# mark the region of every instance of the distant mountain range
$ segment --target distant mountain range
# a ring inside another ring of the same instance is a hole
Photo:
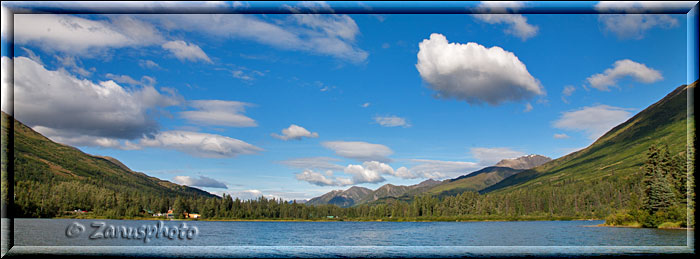
[[[355,205],[382,202],[394,199],[409,201],[416,195],[425,194],[440,196],[450,196],[469,191],[475,191],[481,193],[495,193],[519,195],[563,192],[561,195],[587,195],[597,197],[596,188],[610,188],[611,181],[624,185],[625,191],[636,187],[641,179],[640,168],[646,158],[645,153],[652,144],[667,145],[672,154],[685,153],[687,148],[688,136],[694,136],[694,115],[687,113],[688,100],[687,95],[690,90],[694,91],[697,81],[692,84],[680,86],[659,101],[651,105],[628,120],[610,130],[588,147],[554,160],[540,155],[532,155],[502,160],[495,165],[452,179],[441,181],[431,180],[421,188],[414,186],[396,186],[387,184],[374,191],[360,187],[364,191],[353,196],[344,196],[344,202],[336,205],[347,207]],[[341,190],[328,193],[318,198],[314,198],[310,204],[324,204],[345,192]],[[572,200],[576,198],[560,195],[558,198]]]
[[[520,157],[512,159],[504,159],[497,163],[494,167],[505,167],[515,169],[530,169],[536,167],[552,160],[551,158],[545,156],[533,154],[529,155]]]
[[[393,199],[410,200],[413,196],[425,193],[444,196],[458,194],[465,191],[479,191],[521,171],[540,165],[551,160],[551,158],[539,155],[529,155],[516,158],[502,160],[494,166],[484,168],[480,170],[452,179],[441,181],[430,179],[415,185],[408,186],[387,184],[382,186],[375,190],[362,187],[354,186],[346,190],[335,190],[318,197],[311,199],[307,204],[317,205],[326,204],[331,204],[346,207],[362,204],[374,203],[388,199]]]
[[[372,202],[387,197],[398,197],[410,194],[421,193],[432,187],[441,183],[442,182],[429,179],[418,184],[409,186],[386,184],[373,191],[373,190],[364,187],[354,186],[346,190],[335,190],[318,197],[309,200],[306,204],[314,205],[331,204],[343,207],[347,207]]]

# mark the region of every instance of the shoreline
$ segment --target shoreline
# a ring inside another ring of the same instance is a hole
[[[150,217],[126,218],[89,217],[73,217],[61,216],[63,217],[41,218],[21,218],[24,219],[74,219],[97,220],[132,220],[155,221],[189,221],[232,222],[509,222],[532,221],[591,221],[604,220],[602,219],[580,219],[558,218],[533,218],[511,219],[423,219],[407,218],[385,219],[173,219]],[[601,226],[604,224],[599,224],[597,226]]]
[[[606,225],[604,222],[603,224],[593,225],[583,226],[586,227],[603,227],[622,228],[645,228],[641,226],[625,225]],[[654,229],[673,230],[694,230],[694,228],[680,227],[667,227],[663,228],[648,228],[650,229]]]

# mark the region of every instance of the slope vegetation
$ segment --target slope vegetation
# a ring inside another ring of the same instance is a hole
[[[517,174],[481,191],[482,193],[495,192],[507,192],[511,190],[527,188],[535,188],[542,185],[552,184],[557,185],[612,178],[629,180],[639,178],[640,168],[644,162],[648,148],[653,144],[667,145],[673,154],[686,152],[688,131],[687,100],[687,87],[695,87],[697,82],[687,86],[680,86],[665,97],[609,131],[589,146],[583,149],[524,172]]]
[[[40,134],[3,112],[2,113],[2,134],[7,137],[10,130],[14,132],[14,182],[15,204],[20,216],[52,216],[65,210],[82,209],[99,209],[91,207],[95,203],[101,203],[95,199],[103,199],[107,206],[100,209],[110,209],[111,202],[120,203],[137,200],[147,199],[151,200],[162,199],[173,200],[177,197],[216,197],[209,193],[198,189],[180,185],[133,171],[114,158],[89,155],[73,147],[54,142]],[[65,206],[47,208],[42,205],[46,199],[55,200],[50,204],[65,204]],[[10,128],[10,120],[14,121],[13,129]],[[7,151],[3,145],[3,154]]]

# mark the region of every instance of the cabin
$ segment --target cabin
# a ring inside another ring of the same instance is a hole
[[[200,214],[192,213],[185,213],[185,216],[186,218],[197,219],[201,218],[201,215]]]

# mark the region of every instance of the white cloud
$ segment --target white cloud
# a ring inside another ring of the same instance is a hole
[[[180,116],[186,119],[192,123],[207,125],[225,126],[234,127],[254,127],[258,125],[253,119],[243,115],[246,106],[251,106],[252,104],[236,101],[214,100],[196,100],[187,102],[189,106],[197,109],[198,110],[180,112]]]
[[[139,66],[143,68],[154,69],[161,69],[161,68],[159,64],[151,60],[139,60]]]
[[[417,178],[418,177],[434,179],[440,179],[450,177],[454,177],[467,174],[483,167],[483,166],[475,162],[453,161],[430,160],[426,159],[412,159],[411,161],[419,164],[408,168],[409,174]],[[403,178],[409,178],[408,176]]]
[[[344,167],[340,165],[335,164],[331,163],[339,161],[339,159],[327,157],[311,157],[307,158],[300,158],[287,160],[279,162],[285,165],[296,168],[307,169],[330,170],[334,170],[338,171],[344,169]]]
[[[583,131],[588,134],[590,139],[597,139],[609,130],[630,118],[631,114],[628,109],[604,105],[598,105],[596,106],[584,107],[580,109],[571,111],[563,112],[560,118],[553,122],[553,126],[557,128],[578,131]]]
[[[360,165],[349,164],[343,171],[347,174],[352,175],[353,184],[368,183],[376,183],[386,181],[381,175],[383,174],[394,175],[394,169],[387,164],[375,161],[368,161]]]
[[[0,85],[1,91],[0,102],[1,110],[11,115],[15,114],[14,113],[14,106],[13,102],[14,98],[12,93],[14,88],[12,86],[12,78],[14,74],[13,69],[14,71],[13,60],[7,57],[2,57],[0,63],[0,67],[1,71],[0,76]],[[5,7],[3,5],[3,13]]]
[[[501,160],[504,159],[516,158],[525,155],[524,153],[507,148],[503,147],[493,148],[486,148],[480,147],[470,149],[472,156],[478,160],[479,165],[488,166],[494,165]]]
[[[122,15],[111,16],[111,20],[92,20],[69,15],[45,14],[14,14],[14,20],[15,28],[14,32],[15,42],[19,44],[29,44],[40,47],[46,51],[58,51],[75,54],[87,54],[107,48],[116,48],[157,44],[163,41],[161,34],[157,31],[153,25],[140,21],[128,16]]]
[[[170,51],[180,60],[202,61],[211,63],[211,59],[196,45],[179,40],[169,40],[164,36],[173,31],[188,31],[226,39],[245,39],[282,49],[299,50],[329,56],[356,63],[364,62],[369,54],[357,46],[356,39],[360,32],[358,26],[350,16],[342,14],[299,14],[288,16],[284,19],[270,18],[262,19],[254,15],[238,14],[186,14],[146,15],[103,15],[93,20],[70,15],[40,14],[15,14],[15,28],[21,29],[14,32],[16,44],[32,44],[43,48],[48,51],[59,51],[73,54],[92,55],[111,48],[150,46],[159,45]],[[135,8],[162,8],[173,4],[152,4],[128,6]]]
[[[600,12],[618,12],[622,11],[631,12],[664,12],[665,10],[674,9],[685,8],[689,9],[696,5],[698,1],[599,1],[595,6],[596,10]]]
[[[400,126],[405,127],[410,127],[411,125],[407,123],[406,119],[404,118],[399,117],[395,116],[375,116],[374,118],[375,122],[379,124],[383,127],[396,127]]]
[[[308,169],[296,175],[296,179],[301,181],[305,181],[315,185],[322,186],[337,186],[344,185],[335,180],[327,178],[324,174],[319,173]],[[347,186],[353,183],[352,182],[348,182]]]
[[[109,73],[108,72],[105,76],[105,77],[114,81],[118,83],[125,84],[136,85],[151,86],[155,85],[156,81],[154,78],[148,76],[144,76],[139,80],[138,81],[127,75],[117,75]]]
[[[636,81],[644,83],[652,83],[663,79],[661,73],[657,70],[652,69],[643,64],[627,59],[617,61],[613,64],[613,68],[606,69],[602,74],[595,74],[587,78],[588,83],[593,87],[599,90],[608,91],[610,86],[616,86],[617,80],[628,76],[634,78]]]
[[[432,89],[437,91],[441,98],[452,98],[466,101],[471,104],[486,102],[492,105],[497,105],[506,101],[518,101],[545,94],[544,90],[539,81],[528,72],[525,65],[511,52],[506,51],[496,46],[490,48],[471,42],[466,44],[454,43],[448,43],[447,39],[441,34],[433,33],[430,37],[419,44],[418,61],[416,66],[423,80],[427,82]]]
[[[195,62],[200,60],[209,63],[213,63],[207,55],[200,47],[195,44],[178,40],[176,41],[168,41],[160,46],[165,49],[170,51],[177,58],[182,61],[187,60]]]
[[[61,130],[54,129],[42,126],[33,126],[32,129],[56,142],[76,146],[87,146],[107,148],[129,149],[123,146],[117,138],[104,137],[87,135],[83,135],[78,133],[74,133],[69,131]]]
[[[224,136],[214,134],[185,131],[164,131],[156,133],[153,137],[145,137],[139,140],[139,142],[133,145],[140,148],[147,147],[153,147],[171,149],[177,150],[194,156],[208,158],[229,158],[244,154],[253,154],[263,150],[260,148],[240,140]]]
[[[250,3],[242,1],[234,1],[232,5],[235,8],[246,8],[250,7]]]
[[[527,22],[527,18],[520,14],[512,14],[511,12],[515,11],[524,5],[520,2],[499,2],[483,1],[477,6],[477,10],[484,13],[478,14],[473,14],[472,16],[480,20],[490,24],[507,24],[508,28],[504,31],[508,34],[514,35],[520,38],[524,41],[536,35],[539,29],[537,26],[532,25]]]
[[[55,57],[60,63],[63,67],[59,69],[64,69],[68,68],[72,72],[76,74],[80,75],[84,77],[88,77],[92,75],[92,73],[96,70],[94,67],[88,70],[88,69],[83,68],[81,63],[79,59],[75,57],[71,56],[65,56],[63,57],[59,56],[55,56]],[[42,66],[44,65],[39,62],[37,63],[41,64]],[[34,60],[33,58],[30,59]]]
[[[359,161],[372,161],[387,162],[391,160],[387,157],[394,152],[388,147],[383,145],[364,142],[330,141],[332,142],[323,142],[322,145],[327,148],[333,150],[338,155],[346,158],[355,159]]]
[[[609,31],[615,34],[619,39],[642,39],[648,30],[655,27],[666,28],[671,28],[678,25],[678,21],[674,18],[667,14],[599,14],[599,20],[604,26],[606,31]]]
[[[470,150],[473,157],[477,160],[476,162],[462,161],[447,161],[423,159],[413,159],[410,161],[417,164],[408,169],[404,168],[400,168],[395,171],[398,173],[403,173],[405,178],[424,178],[437,179],[452,178],[468,174],[485,167],[492,166],[503,159],[514,158],[525,155],[522,152],[503,147],[493,148],[488,148],[478,147]]]
[[[616,2],[602,1],[595,5],[595,9],[604,14],[599,14],[598,20],[604,25],[604,30],[614,33],[619,39],[642,39],[648,30],[657,27],[666,29],[678,26],[678,22],[676,18],[664,13],[664,8],[672,8],[685,7],[689,9],[694,5],[693,1],[679,2],[656,2],[634,1],[622,1]]]
[[[405,167],[401,167],[395,170],[390,165],[376,161],[367,161],[360,164],[350,164],[340,170],[344,173],[351,176],[351,178],[339,177],[333,177],[333,170],[338,170],[335,168],[327,170],[324,174],[308,169],[300,173],[296,174],[296,179],[320,186],[344,186],[368,183],[377,183],[387,181],[382,175],[389,175],[405,179],[411,179],[423,177],[435,178],[442,177],[442,174],[435,172],[426,172],[422,171],[414,172]]]
[[[527,104],[526,102],[525,109],[522,111],[526,113],[532,111],[533,109],[533,105],[532,107],[531,103],[528,102]]]
[[[225,184],[217,180],[207,177],[203,176],[199,176],[199,178],[192,177],[188,176],[176,176],[172,179],[177,183],[182,185],[191,186],[204,187],[217,188],[221,188],[226,189],[227,187]]]
[[[41,59],[41,57],[36,54],[36,53],[31,50],[24,47],[21,47],[21,49],[25,51],[28,54],[29,58],[30,59],[34,61],[43,66],[44,64]]]
[[[566,134],[562,133],[558,134],[554,134],[553,138],[554,137],[556,139],[565,139],[570,137]]]
[[[388,164],[377,161],[366,161],[361,164],[350,164],[343,168],[330,162],[338,160],[330,158],[313,158],[285,161],[282,163],[298,168],[305,168],[303,172],[296,174],[296,179],[320,186],[345,186],[366,183],[377,183],[387,181],[384,177],[388,175],[404,179],[426,178],[433,179],[443,179],[449,177],[455,177],[468,174],[474,171],[494,164],[502,159],[523,156],[522,152],[514,151],[508,148],[474,148],[472,151],[473,155],[480,162],[450,161],[446,161],[422,159],[410,159],[411,163],[417,164],[409,168],[405,167],[393,168]],[[351,178],[338,177],[333,177],[333,171],[341,171],[345,174],[351,176]],[[314,170],[314,169],[325,170],[325,174]]]
[[[561,97],[563,102],[568,103],[569,103],[566,97],[571,96],[576,89],[575,87],[571,85],[566,85],[562,91],[562,97]]]
[[[180,30],[197,32],[215,36],[220,38],[245,39],[282,49],[299,50],[322,55],[326,55],[356,63],[361,63],[367,59],[368,53],[358,47],[355,42],[360,29],[349,15],[327,14],[297,14],[290,16],[286,19],[279,19],[271,21],[264,20],[252,15],[238,14],[184,14],[182,15],[170,15],[160,16],[156,19],[168,30]]]
[[[314,132],[313,133],[300,126],[292,124],[287,128],[282,130],[282,135],[281,135],[274,133],[270,134],[274,137],[283,140],[289,140],[291,139],[300,140],[304,137],[311,138],[316,138],[319,136],[318,133]]]
[[[157,131],[158,125],[149,111],[163,107],[177,105],[182,102],[182,97],[174,95],[163,95],[151,86],[126,89],[111,80],[99,82],[95,82],[85,79],[79,79],[64,70],[48,70],[43,66],[25,57],[16,57],[14,61],[14,75],[15,79],[14,96],[15,118],[32,127],[40,126],[46,129],[51,129],[55,135],[47,137],[73,137],[80,135],[95,137],[130,139],[138,138],[145,134],[150,134]],[[13,61],[6,57],[2,57],[3,66]]]
[[[232,70],[232,75],[235,79],[236,78],[248,81],[255,79],[250,75],[245,73],[244,71],[240,70],[234,70],[233,72]]]
[[[86,79],[79,79],[64,70],[52,71],[25,57],[17,57],[14,61],[14,73],[15,77],[14,96],[15,118],[55,141],[71,145],[129,149],[138,149],[146,147],[156,147],[178,150],[195,156],[221,158],[232,157],[242,154],[250,154],[263,150],[243,141],[219,135],[184,131],[168,131],[158,132],[159,126],[149,111],[162,107],[180,105],[184,100],[171,89],[161,88],[170,95],[163,95],[150,85],[136,88],[123,88],[112,80],[96,83]],[[193,106],[209,108],[228,105],[225,101],[195,101]],[[2,56],[3,67],[13,60]],[[120,140],[137,139],[136,142],[126,141],[121,145]]]
[[[410,159],[411,163],[416,164],[408,168],[403,166],[396,169],[392,168],[389,164],[374,160],[367,160],[360,164],[350,164],[343,168],[330,162],[337,161],[336,159],[322,157],[285,161],[283,163],[293,167],[306,169],[302,172],[295,175],[297,179],[321,186],[343,186],[366,183],[376,183],[385,181],[384,176],[388,175],[399,178],[406,179],[424,178],[437,179],[443,179],[449,177],[454,177],[467,174],[479,169],[490,166],[503,159],[519,157],[524,155],[524,153],[506,148],[474,148],[470,150],[478,162],[452,161],[446,161],[422,159]],[[351,176],[351,178],[333,177],[333,171],[341,171],[345,174]],[[313,170],[325,170],[325,174]]]
[[[368,102],[364,103],[361,105],[361,107],[366,108],[370,106],[371,104]]]

